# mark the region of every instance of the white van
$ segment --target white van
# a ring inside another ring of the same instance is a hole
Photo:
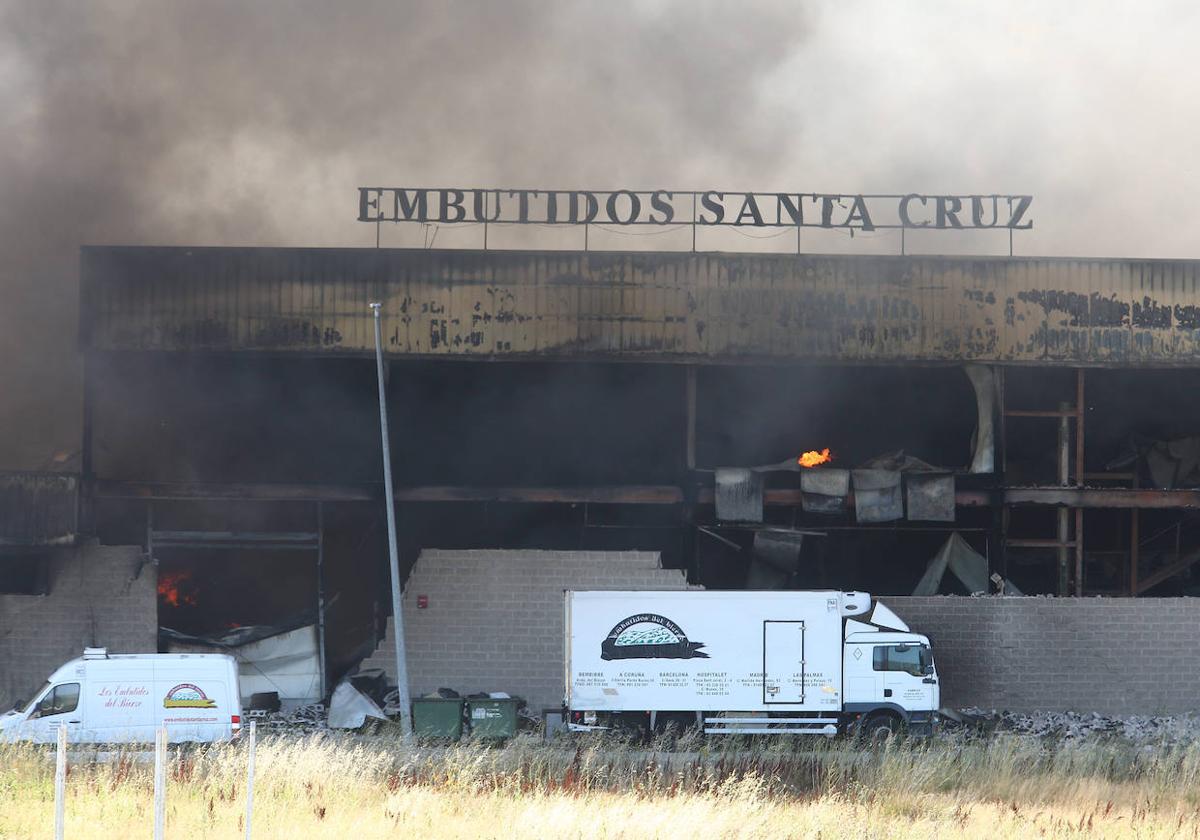
[[[0,716],[0,741],[55,742],[60,726],[66,725],[69,742],[129,743],[154,741],[156,728],[165,725],[170,742],[208,742],[230,740],[240,732],[241,708],[237,661],[225,654],[150,654],[108,655],[104,648],[88,648],[81,657],[58,668],[28,705]]]

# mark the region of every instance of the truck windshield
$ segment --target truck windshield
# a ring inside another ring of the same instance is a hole
[[[877,671],[898,671],[910,674],[914,676],[922,676],[925,672],[925,668],[932,665],[932,655],[928,646],[917,644],[901,644],[897,645],[881,645],[874,648],[873,669]]]

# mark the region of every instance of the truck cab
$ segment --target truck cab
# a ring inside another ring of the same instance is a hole
[[[894,732],[902,726],[915,733],[932,734],[937,724],[937,713],[940,703],[940,686],[929,637],[910,632],[906,624],[888,608],[877,602],[869,617],[862,620],[847,619],[845,629],[843,676],[844,688],[843,710],[849,721],[849,728],[870,735]]]

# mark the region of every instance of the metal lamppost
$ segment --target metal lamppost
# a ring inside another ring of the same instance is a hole
[[[402,616],[402,604],[391,466],[383,355],[382,348],[381,303],[375,302],[369,304],[374,314],[374,325],[383,462],[391,580],[392,618],[396,657],[396,673],[402,724],[406,734],[412,734],[411,705],[409,691],[404,628]]]

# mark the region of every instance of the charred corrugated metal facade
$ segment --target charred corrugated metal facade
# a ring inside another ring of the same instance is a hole
[[[262,351],[317,353],[363,353],[374,349],[369,299],[383,301],[388,355],[443,357],[688,360],[692,361],[955,362],[971,361],[1051,364],[1190,365],[1200,358],[1200,270],[1194,262],[1015,258],[862,257],[651,253],[422,251],[394,250],[88,248],[84,252],[84,340],[90,350]]]
[[[5,514],[0,519],[0,547],[15,549],[37,549],[71,544],[77,535],[78,477],[70,474],[42,472],[0,472],[0,510]]]
[[[82,530],[112,544],[143,543],[173,583],[161,603],[165,624],[192,634],[237,624],[283,622],[291,610],[311,610],[327,633],[331,674],[371,647],[388,599],[371,301],[382,301],[396,496],[404,563],[424,548],[528,548],[656,551],[695,582],[714,587],[839,587],[907,595],[918,589],[1073,594],[1187,594],[1200,545],[1192,514],[1200,505],[1200,332],[1199,263],[1143,260],[810,256],[747,254],[97,247],[83,250],[81,336],[86,365]],[[811,473],[796,463],[801,452],[829,448],[834,460]],[[937,562],[959,571],[937,578]]]

